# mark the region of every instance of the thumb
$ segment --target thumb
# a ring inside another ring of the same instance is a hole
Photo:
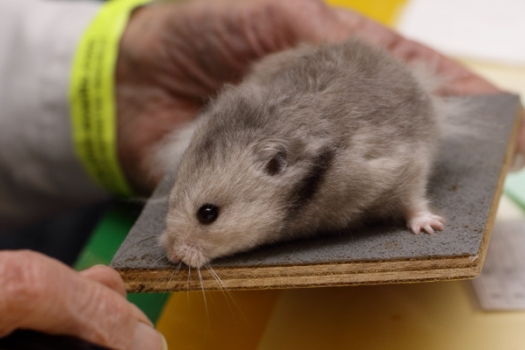
[[[30,329],[52,334],[71,335],[113,349],[130,349],[159,350],[163,348],[163,342],[159,333],[155,331],[146,316],[134,305],[130,303],[118,292],[98,282],[85,277],[59,262],[41,254],[27,251],[0,253],[0,315],[0,336],[7,334],[18,328]]]

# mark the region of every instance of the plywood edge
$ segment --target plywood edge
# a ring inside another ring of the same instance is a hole
[[[255,289],[313,287],[365,284],[392,283],[404,283],[472,278],[476,276],[478,268],[479,260],[477,256],[461,256],[453,258],[440,258],[420,260],[416,259],[410,260],[386,261],[351,262],[310,265],[250,267],[220,267],[214,268],[214,274],[207,269],[199,271],[186,269],[178,271],[174,268],[156,269],[117,269],[121,274],[125,282],[128,292],[156,292],[200,290],[204,287],[207,290],[220,290]],[[215,274],[221,279],[219,283],[216,278]]]
[[[484,232],[478,253],[479,258],[479,262],[477,265],[476,274],[473,278],[477,277],[481,274],[491,238],[501,197],[503,192],[504,184],[506,176],[510,169],[515,158],[517,141],[520,129],[525,118],[525,109],[518,103],[517,111],[515,116],[511,135],[507,145],[506,151],[502,167],[501,167],[496,190],[492,199],[490,210],[484,230]]]

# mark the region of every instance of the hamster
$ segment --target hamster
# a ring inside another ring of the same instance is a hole
[[[357,40],[350,40],[343,43],[317,46],[303,46],[268,56],[255,66],[250,74],[237,86],[225,86],[220,93],[200,114],[195,123],[172,135],[164,143],[159,154],[164,166],[176,171],[176,179],[170,194],[166,228],[158,240],[171,261],[199,268],[215,258],[251,249],[263,244],[347,228],[367,220],[390,218],[404,218],[409,229],[418,234],[422,231],[429,233],[444,229],[444,219],[432,213],[426,196],[427,179],[437,152],[440,132],[439,115],[436,100],[414,73],[383,50]]]

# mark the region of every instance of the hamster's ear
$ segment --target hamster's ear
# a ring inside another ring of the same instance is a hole
[[[268,175],[275,176],[283,173],[296,162],[303,147],[302,142],[295,140],[290,141],[282,139],[283,140],[272,139],[264,142],[256,150],[258,157],[262,164],[264,172]]]

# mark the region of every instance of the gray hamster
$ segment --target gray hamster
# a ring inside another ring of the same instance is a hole
[[[342,229],[372,219],[403,218],[415,234],[425,231],[431,233],[444,228],[444,219],[430,211],[426,194],[427,179],[436,155],[440,131],[437,99],[414,73],[383,50],[355,39],[343,43],[300,47],[271,55],[261,61],[239,85],[225,87],[201,113],[195,123],[169,136],[160,146],[157,158],[163,166],[176,171],[176,179],[171,192],[165,230],[158,240],[174,263],[181,261],[192,267],[200,267],[215,258],[250,249],[263,244]]]

